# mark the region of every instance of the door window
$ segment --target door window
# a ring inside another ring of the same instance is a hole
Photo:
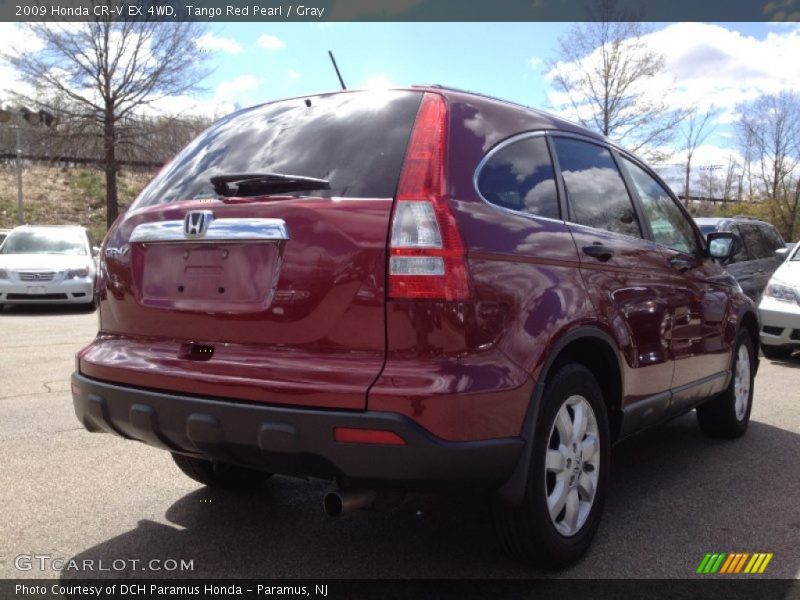
[[[760,234],[758,226],[751,224],[746,224],[740,223],[738,226],[741,232],[744,243],[751,259],[760,259],[770,257],[773,253],[765,237]]]
[[[652,229],[654,240],[658,243],[678,251],[690,254],[696,253],[699,249],[693,227],[661,184],[635,163],[623,157],[623,162],[632,179]]]
[[[622,178],[608,149],[598,145],[573,139],[555,137],[554,145],[569,202],[575,222],[592,227],[635,237],[641,237],[641,229],[631,201]]]
[[[554,171],[546,141],[543,136],[525,138],[510,144],[494,153],[481,170],[478,180],[478,189],[482,196],[489,202],[501,207],[538,216],[556,219],[560,218]]]
[[[785,248],[785,245],[780,235],[772,226],[765,224],[758,226],[760,232],[765,239],[766,244],[772,253],[779,249]]]

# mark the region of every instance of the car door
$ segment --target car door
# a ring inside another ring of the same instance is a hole
[[[757,304],[769,278],[777,266],[773,251],[765,238],[760,231],[760,227],[755,223],[746,223],[742,222],[737,225],[740,231],[750,259],[750,265],[749,269],[753,279],[753,293],[751,297]]]
[[[729,231],[738,235],[742,243],[726,266],[727,270],[737,281],[745,294],[752,299],[756,299],[763,284],[761,274],[758,273],[759,268],[758,261],[752,258],[742,230],[735,224],[728,227]]]
[[[723,268],[704,255],[700,235],[689,217],[663,184],[641,165],[624,156],[621,161],[639,200],[656,244],[667,268],[661,271],[668,289],[667,296],[671,320],[669,334],[669,354],[674,364],[669,412],[674,413],[684,410],[702,398],[721,390],[726,379],[730,350],[724,339],[728,301],[728,286]]]
[[[645,237],[640,222],[640,218],[609,148],[601,144],[574,138],[553,135],[552,141],[568,205],[570,229],[579,253],[581,275],[598,316],[615,338],[625,359],[627,368],[623,403],[626,427],[632,430],[654,423],[662,417],[667,409],[673,366],[669,357],[665,333],[669,328],[669,291],[661,273],[665,268],[665,261],[657,246]]]

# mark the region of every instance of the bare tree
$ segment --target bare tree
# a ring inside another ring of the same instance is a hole
[[[713,132],[713,127],[708,127],[709,121],[714,113],[714,109],[712,105],[705,113],[701,115],[697,107],[691,108],[688,112],[681,131],[683,142],[683,149],[686,153],[684,192],[684,203],[688,208],[690,195],[690,185],[691,167],[692,159],[696,150],[708,137]]]
[[[643,37],[648,31],[633,16],[618,10],[616,0],[595,0],[590,9],[590,21],[572,26],[559,41],[556,60],[550,62],[550,76],[555,89],[568,99],[554,108],[569,112],[572,118],[635,151],[641,151],[653,160],[662,160],[666,157],[661,149],[674,137],[677,126],[684,116],[684,112],[669,105],[665,100],[646,93],[645,87],[665,72],[664,57],[648,47]]]
[[[733,155],[729,155],[725,173],[725,178],[723,184],[722,197],[725,202],[733,200],[734,193],[734,189],[738,182],[737,170],[739,169],[738,163]]]
[[[737,124],[740,140],[749,140],[756,180],[762,195],[769,204],[771,219],[786,238],[794,239],[800,230],[800,96],[789,91],[776,94],[764,95],[739,107],[740,118]]]
[[[109,226],[118,216],[117,172],[118,168],[118,146],[128,140],[130,132],[124,125],[134,121],[138,111],[162,98],[181,94],[196,88],[207,73],[203,66],[206,56],[195,42],[203,32],[203,26],[195,22],[181,23],[146,21],[116,21],[101,18],[90,22],[62,24],[29,23],[25,25],[30,35],[37,37],[43,43],[43,49],[35,53],[22,53],[13,50],[3,57],[17,70],[23,81],[37,90],[33,96],[19,96],[18,101],[59,111],[62,118],[75,120],[93,125],[92,132],[102,140],[103,163],[106,181],[106,219]]]

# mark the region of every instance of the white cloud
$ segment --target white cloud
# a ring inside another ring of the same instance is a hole
[[[195,41],[196,45],[201,49],[209,51],[218,51],[233,55],[237,55],[243,52],[244,48],[236,41],[228,38],[217,36],[211,33],[206,33]]]
[[[771,32],[762,40],[733,31],[720,26],[698,23],[678,23],[646,36],[651,47],[665,55],[667,73],[676,80],[677,88],[673,101],[685,105],[696,104],[703,108],[714,105],[728,111],[733,110],[738,103],[755,98],[762,93],[773,93],[785,90],[800,91],[800,62],[793,59],[800,54],[800,31],[796,28]]]
[[[185,95],[164,98],[155,103],[149,111],[165,114],[197,114],[213,118],[218,118],[235,111],[240,107],[249,106],[260,100],[251,94],[261,86],[262,81],[252,75],[243,75],[219,83],[214,90],[210,98],[202,99]]]
[[[302,75],[298,72],[293,70],[289,70],[287,73],[288,78],[295,81],[300,79]]]
[[[793,58],[800,55],[800,27],[780,28],[768,33],[764,39],[748,36],[721,26],[701,23],[676,23],[642,37],[645,44],[665,57],[665,70],[663,74],[651,80],[642,92],[651,99],[668,98],[671,105],[678,107],[698,106],[702,111],[714,105],[721,112],[714,121],[720,125],[736,121],[736,105],[751,100],[763,93],[772,93],[784,90],[800,91],[800,62]],[[566,94],[550,90],[549,99],[553,106],[564,106],[570,101]],[[562,68],[575,68],[574,64],[559,63]],[[553,70],[547,77],[552,78]]]
[[[533,69],[538,69],[543,63],[543,59],[537,56],[532,56],[534,57],[529,58],[528,63],[529,66]]]
[[[271,52],[282,49],[286,46],[286,43],[278,37],[267,34],[263,34],[258,38],[256,42],[259,47]]]
[[[4,48],[11,53],[15,52],[32,53],[41,50],[42,44],[40,40],[26,31],[21,24],[6,22],[0,22],[0,37],[3,41]],[[27,94],[31,94],[34,90],[21,82],[15,70],[6,62],[0,59],[0,104],[5,104],[8,100],[11,92],[19,92]]]

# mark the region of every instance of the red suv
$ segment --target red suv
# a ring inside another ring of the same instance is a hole
[[[492,98],[434,86],[378,92],[343,92],[278,101],[236,112],[213,125],[166,166],[111,229],[103,245],[99,276],[100,332],[79,354],[72,385],[76,415],[88,430],[108,432],[169,451],[185,474],[207,485],[238,488],[257,486],[272,473],[318,477],[336,481],[324,504],[330,514],[366,506],[388,491],[448,488],[494,492],[496,525],[509,552],[531,563],[558,568],[580,557],[597,529],[608,481],[612,443],[695,408],[703,431],[729,437],[742,435],[748,425],[757,361],[758,322],[755,307],[717,261],[733,255],[739,242],[733,233],[712,233],[706,241],[667,187],[640,160],[596,134],[545,113]]]

